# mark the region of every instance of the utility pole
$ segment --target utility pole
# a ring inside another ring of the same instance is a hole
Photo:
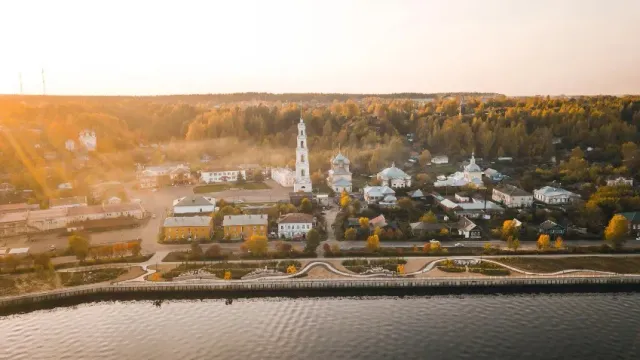
[[[41,72],[42,80],[42,87],[43,95],[46,95],[46,88],[45,75],[44,70],[43,68]]]

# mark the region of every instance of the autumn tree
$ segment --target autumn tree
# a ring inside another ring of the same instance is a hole
[[[435,215],[432,211],[430,211],[421,216],[420,221],[424,223],[437,223],[437,219]]]
[[[133,256],[139,256],[141,253],[141,247],[140,242],[136,241],[130,244],[130,250]]]
[[[369,229],[369,219],[365,217],[360,217],[358,220],[359,224],[362,229]]]
[[[191,260],[201,260],[203,256],[203,251],[200,245],[196,242],[192,242],[190,246],[190,252],[189,256]]]
[[[419,161],[420,165],[424,166],[428,165],[431,161],[432,156],[429,150],[425,148],[419,156]]]
[[[300,205],[300,211],[303,213],[311,214],[313,210],[313,207],[311,201],[307,198],[303,198]]]
[[[501,231],[501,235],[502,239],[508,239],[509,237],[513,238],[517,238],[518,233],[518,229],[516,226],[515,221],[511,220],[505,220],[502,227]]]
[[[82,236],[78,234],[73,234],[69,236],[68,245],[72,252],[78,259],[78,260],[82,261],[86,258],[89,253],[89,240]]]
[[[208,258],[217,258],[221,256],[222,254],[222,250],[219,244],[212,244],[205,252],[205,256]]]
[[[344,233],[344,236],[345,240],[355,240],[357,236],[357,232],[356,229],[352,228],[348,228]]]
[[[404,210],[408,211],[414,208],[414,206],[413,202],[410,198],[406,197],[401,197],[403,198],[398,199],[397,204],[398,207]]]
[[[257,256],[261,256],[267,253],[268,249],[268,241],[266,236],[254,234],[248,239],[244,243],[246,247],[251,253],[252,255]]]
[[[346,209],[350,204],[351,203],[351,199],[349,195],[346,191],[341,192],[340,205],[343,208],[341,209]]]
[[[537,240],[537,245],[538,249],[545,250],[549,248],[550,244],[550,236],[545,234],[541,234]]]
[[[367,242],[366,246],[368,250],[372,251],[376,251],[379,250],[380,246],[380,241],[378,236],[376,235],[372,235],[367,238]]]
[[[310,229],[306,236],[306,239],[305,252],[315,252],[320,243],[320,235],[317,229]]]
[[[352,201],[351,205],[353,209],[354,213],[355,214],[359,214],[361,210],[361,202],[357,199],[356,199]]]
[[[626,235],[628,231],[628,221],[623,215],[617,214],[610,219],[609,223],[604,232],[605,240],[611,244],[615,248],[620,248],[624,243]]]

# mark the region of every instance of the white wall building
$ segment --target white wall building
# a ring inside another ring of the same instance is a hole
[[[447,186],[458,187],[468,185],[472,185],[477,187],[481,187],[483,185],[482,178],[483,173],[480,167],[476,163],[474,154],[472,154],[469,164],[465,166],[462,172],[459,171],[445,178],[440,178],[434,182],[434,187],[449,187]]]
[[[328,185],[336,192],[340,194],[343,190],[349,193],[352,192],[352,174],[349,168],[350,162],[348,158],[347,158],[339,152],[332,160],[331,163],[332,170],[329,170],[327,181]]]
[[[278,237],[283,238],[306,237],[307,233],[313,228],[313,216],[308,214],[300,213],[290,213],[286,214],[279,218],[278,223]]]
[[[173,210],[174,214],[210,214],[215,211],[216,205],[216,198],[195,195],[179,198],[173,201]]]
[[[211,170],[201,171],[200,176],[200,180],[205,183],[214,183],[233,182],[238,181],[240,176],[246,180],[246,170],[230,170]]]
[[[411,186],[411,177],[402,170],[396,167],[394,162],[392,166],[383,170],[377,174],[377,179],[380,180],[383,186],[388,186],[392,188],[402,188]]]
[[[363,189],[364,200],[369,204],[376,204],[383,201],[390,202],[395,198],[395,191],[391,188],[387,186],[368,186]]]
[[[616,178],[611,178],[606,180],[607,187],[608,186],[633,186],[633,178],[618,177]]]
[[[75,143],[72,139],[68,139],[67,141],[66,139],[65,146],[66,150],[73,152],[75,149]]]
[[[96,151],[97,145],[97,137],[95,131],[84,130],[82,131],[81,131],[78,138],[79,142],[87,151],[91,152]]]
[[[288,168],[272,168],[270,174],[271,172],[271,179],[272,179],[279,184],[284,187],[294,187],[295,179],[295,172]]]
[[[492,196],[492,200],[501,203],[505,206],[509,208],[515,208],[530,207],[533,202],[533,195],[529,193],[524,190],[512,185],[504,185],[502,186],[498,186],[493,189]]]
[[[542,187],[544,188],[534,190],[534,198],[539,201],[548,204],[566,204],[570,203],[574,199],[579,198],[579,195],[573,193],[563,189],[549,186]]]
[[[448,164],[449,160],[447,155],[437,155],[432,157],[431,162],[433,164],[439,165],[442,164]]]
[[[296,156],[296,177],[294,185],[294,192],[312,192],[312,186],[309,169],[306,128],[302,117],[298,125]]]

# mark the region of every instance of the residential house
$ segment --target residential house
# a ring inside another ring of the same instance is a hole
[[[413,200],[425,200],[426,198],[425,194],[419,189],[416,190],[408,193],[408,196]]]
[[[210,214],[214,212],[216,207],[216,200],[215,198],[196,195],[192,195],[188,196],[182,197],[173,201],[173,209],[174,215],[189,214]]]
[[[419,237],[438,234],[444,229],[450,232],[450,226],[445,223],[433,223],[419,222],[415,222],[410,224],[413,235]]]
[[[495,187],[492,192],[492,200],[502,204],[509,208],[517,208],[530,207],[533,202],[533,195],[513,185],[508,184]]]
[[[49,207],[54,209],[57,208],[68,208],[82,206],[88,206],[87,196],[75,196],[73,197],[60,198],[54,199],[50,199],[49,203]]]
[[[138,171],[137,178],[139,183],[139,187],[142,189],[156,188],[172,182],[179,182],[184,180],[185,178],[190,179],[190,171],[188,166],[183,164],[176,164],[172,165],[150,166]]]
[[[110,197],[103,202],[103,204],[110,204],[108,205],[120,204],[122,203],[122,199],[121,198],[116,196],[111,196],[113,197]]]
[[[385,228],[388,224],[383,214],[380,214],[380,215],[369,220],[369,225],[371,229],[380,228]]]
[[[453,200],[434,194],[434,199],[443,210],[452,212],[458,216],[463,216],[472,219],[476,219],[480,218],[489,219],[493,216],[504,213],[504,208],[491,201],[486,201],[479,199],[472,198],[468,201],[459,201],[460,197]]]
[[[367,204],[377,204],[381,202],[390,201],[392,200],[392,197],[395,198],[395,191],[387,186],[368,186],[363,189],[364,199]]]
[[[65,141],[65,147],[67,151],[73,152],[75,149],[75,142],[71,139],[69,139]]]
[[[621,213],[621,215],[625,217],[627,220],[628,224],[629,232],[633,235],[640,237],[640,211],[636,211],[634,212],[629,212]]]
[[[392,188],[403,188],[411,186],[411,176],[407,174],[402,170],[396,167],[394,162],[392,166],[383,170],[377,174],[377,179],[380,180],[383,186],[388,186]]]
[[[579,195],[573,193],[563,189],[549,186],[542,187],[544,188],[534,190],[534,199],[543,203],[550,204],[567,204],[573,201],[577,198],[579,198]]]
[[[633,178],[629,178],[618,176],[620,177],[615,177],[607,179],[606,181],[606,185],[609,186],[633,186],[634,181]]]
[[[459,220],[457,225],[458,233],[465,238],[474,239],[478,239],[482,237],[482,232],[481,228],[468,218],[463,216]]]
[[[505,177],[504,175],[496,170],[491,168],[487,168],[484,172],[484,176],[494,182],[498,182],[503,180]]]
[[[449,162],[448,156],[446,155],[435,155],[437,156],[433,156],[431,160],[431,164],[434,164],[438,165],[443,164],[448,164]]]
[[[236,182],[239,178],[246,179],[246,171],[237,169],[233,170],[227,169],[221,169],[219,170],[205,170],[201,171],[200,176],[201,181],[208,184],[213,183],[232,182]]]
[[[191,183],[192,178],[190,168],[185,165],[179,165],[170,170],[169,175],[172,184],[187,184]]]
[[[0,237],[6,237],[18,235],[23,234],[27,232],[27,220],[28,212],[10,212],[6,213],[0,214]]]
[[[551,237],[561,236],[565,235],[566,231],[566,228],[550,220],[545,221],[539,225],[539,234],[545,234],[550,236]]]
[[[483,173],[481,168],[476,164],[476,160],[473,152],[468,165],[463,167],[463,172],[458,171],[446,177],[442,176],[437,178],[437,181],[434,182],[434,187],[450,187],[448,186],[456,187],[470,185],[468,186],[483,187],[482,177]]]
[[[164,220],[163,227],[163,233],[166,240],[193,239],[191,240],[202,239],[210,239],[212,235],[213,218],[209,216],[193,216],[191,217],[168,217]]]
[[[259,214],[257,215],[228,215],[224,217],[223,222],[224,234],[225,238],[236,239],[247,239],[254,235],[266,236],[268,224],[268,216],[264,214]]]
[[[79,137],[78,139],[80,143],[87,151],[91,152],[96,151],[97,145],[97,137],[95,131],[84,130],[80,132]]]
[[[305,213],[290,213],[282,216],[278,219],[278,237],[283,238],[290,238],[299,237],[306,238],[307,233],[313,228],[313,216]]]

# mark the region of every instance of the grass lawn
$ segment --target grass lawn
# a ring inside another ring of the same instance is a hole
[[[621,273],[640,273],[640,257],[569,257],[565,258],[502,258],[497,261],[524,270],[544,273],[572,269],[583,269]]]
[[[264,189],[271,189],[268,185],[263,182],[248,182],[243,184],[231,183],[223,183],[200,185],[194,187],[193,192],[197,194],[201,193],[205,193],[218,192],[227,190],[232,189],[259,190]]]

